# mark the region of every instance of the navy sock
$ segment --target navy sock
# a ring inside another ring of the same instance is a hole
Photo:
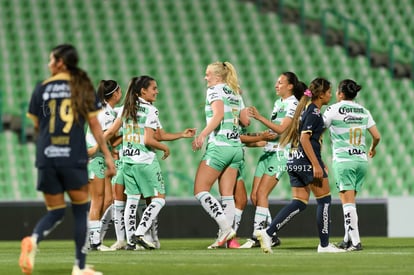
[[[87,224],[89,205],[89,203],[82,204],[72,204],[72,210],[74,218],[75,226],[74,233],[74,237],[76,253],[76,263],[80,269],[84,269],[86,260],[86,247],[85,247],[87,236],[87,230],[88,232]]]
[[[275,217],[267,230],[268,235],[271,236],[276,232],[278,231],[291,220],[291,219],[302,211],[305,210],[307,205],[303,202],[299,200],[293,199],[290,204],[287,205],[280,210]]]
[[[317,220],[318,232],[320,240],[320,244],[322,247],[326,247],[329,243],[330,221],[330,211],[331,199],[331,195],[329,195],[322,198],[317,199],[317,211],[316,216]]]
[[[60,209],[49,210],[48,213],[41,218],[36,225],[32,233],[37,235],[37,244],[41,241],[59,225],[63,220],[65,212],[65,208],[58,208]]]

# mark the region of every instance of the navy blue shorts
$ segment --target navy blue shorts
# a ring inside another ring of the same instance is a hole
[[[38,168],[38,177],[37,190],[47,194],[56,194],[63,193],[68,190],[72,190],[79,189],[83,186],[88,184],[88,174],[86,168],[80,168],[57,167],[53,168]]]
[[[313,168],[310,162],[305,161],[297,162],[289,162],[288,160],[287,166],[287,170],[289,175],[291,187],[304,187],[308,185],[314,181],[313,172]],[[319,160],[319,163],[323,171],[323,178],[327,178],[328,176],[325,171],[325,166],[322,160]]]

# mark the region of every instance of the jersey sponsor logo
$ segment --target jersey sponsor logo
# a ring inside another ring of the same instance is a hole
[[[228,139],[238,139],[240,135],[239,133],[235,132],[230,132],[232,133],[227,133],[227,135],[226,135]]]
[[[68,136],[52,136],[51,139],[51,143],[55,145],[68,145],[70,142],[70,137]]]
[[[140,155],[140,150],[136,148],[127,148],[123,150],[123,156],[128,156],[130,157]]]
[[[364,109],[363,108],[351,107],[350,107],[343,106],[338,109],[339,114],[343,114],[342,115],[350,113],[364,113]]]
[[[348,115],[344,117],[343,121],[346,123],[356,123],[360,124],[363,123],[363,117],[354,116],[350,115]]]
[[[355,148],[353,149],[349,149],[348,151],[349,155],[361,155],[366,153],[365,151],[360,149]]]
[[[215,99],[220,98],[218,93],[217,92],[213,92],[208,96],[212,99],[211,100]]]
[[[44,149],[44,155],[47,157],[51,158],[60,157],[70,157],[71,148],[69,147],[60,147],[52,145],[49,146]]]
[[[229,96],[226,98],[230,105],[232,105],[239,106],[240,100],[236,98]]]
[[[59,84],[55,83],[51,83],[46,86],[45,91],[42,96],[45,101],[50,100],[48,99],[63,98],[70,98],[71,96],[69,85],[66,83]]]

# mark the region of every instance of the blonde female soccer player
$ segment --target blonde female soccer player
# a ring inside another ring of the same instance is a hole
[[[205,76],[207,87],[205,108],[206,118],[206,126],[194,140],[192,146],[193,150],[200,150],[205,142],[207,142],[207,148],[198,167],[195,178],[194,189],[194,194],[196,198],[201,204],[205,211],[215,220],[219,227],[219,235],[216,241],[207,248],[216,248],[223,245],[228,241],[235,237],[236,233],[232,227],[235,213],[234,189],[237,179],[237,174],[243,160],[243,153],[242,144],[240,138],[241,125],[246,127],[249,123],[249,119],[246,111],[242,111],[245,107],[239,91],[239,85],[236,71],[233,65],[228,62],[215,62],[207,65]],[[214,197],[210,194],[210,190],[217,179],[219,180],[219,188],[222,204]]]

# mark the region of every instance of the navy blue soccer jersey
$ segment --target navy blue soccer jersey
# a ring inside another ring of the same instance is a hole
[[[306,106],[300,117],[298,132],[299,136],[303,133],[308,133],[310,136],[310,141],[315,154],[318,159],[320,163],[322,163],[321,154],[321,145],[322,141],[321,138],[324,131],[324,122],[319,108],[315,104],[311,103]],[[304,151],[302,146],[299,141],[299,145],[294,145],[298,147],[297,148],[292,147],[289,153],[288,164],[292,164],[309,165],[310,162]]]
[[[310,103],[303,112],[300,119],[299,126],[299,136],[303,133],[310,133],[310,141],[313,149],[318,159],[321,159],[321,153],[322,135],[325,129],[323,118],[318,107],[314,103]],[[299,151],[303,151],[301,144],[299,144]]]
[[[78,123],[74,119],[71,104],[71,93],[69,85],[70,75],[65,73],[60,73],[48,79],[37,85],[32,95],[29,106],[28,116],[39,123],[39,134],[37,140],[36,167],[40,168],[59,167],[86,168],[88,160],[84,130],[85,118],[79,116]],[[89,111],[89,115],[97,115],[101,105],[97,97],[94,109]]]

